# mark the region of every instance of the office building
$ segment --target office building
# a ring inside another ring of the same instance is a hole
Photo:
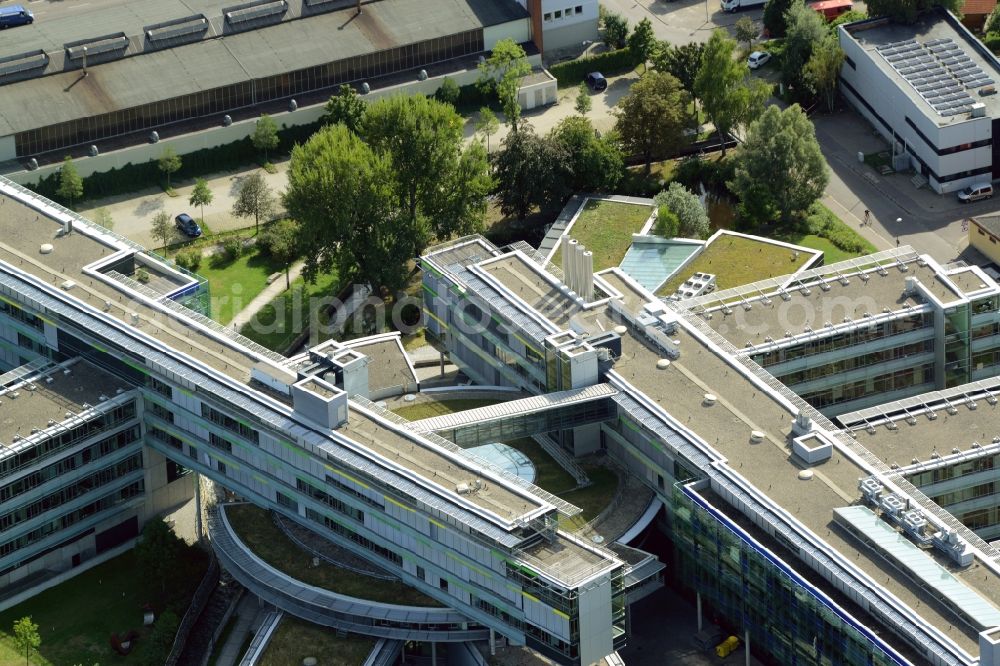
[[[841,69],[840,88],[843,95],[889,144],[894,168],[898,171],[913,169],[938,193],[954,192],[973,183],[996,179],[1000,167],[993,138],[1000,118],[1000,103],[995,93],[1000,76],[1000,61],[953,16],[942,10],[924,13],[912,24],[896,23],[887,18],[873,19],[840,26],[837,33],[846,58]]]

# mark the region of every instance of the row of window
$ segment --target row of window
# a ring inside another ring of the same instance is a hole
[[[8,500],[60,476],[69,471],[86,465],[111,453],[119,450],[139,440],[140,432],[139,426],[136,425],[106,437],[76,453],[24,476],[15,481],[4,486],[0,487],[0,503]]]
[[[97,471],[70,484],[65,485],[33,502],[19,507],[0,516],[0,533],[19,524],[72,501],[85,494],[107,485],[115,480],[142,468],[142,453],[138,452],[116,464]]]
[[[961,489],[933,497],[932,500],[940,506],[945,507],[965,501],[991,495],[995,493],[995,483],[991,481],[966,488]]]
[[[144,483],[141,479],[73,511],[62,515],[15,539],[0,544],[0,557],[4,557],[16,551],[43,539],[53,533],[67,528],[91,516],[106,510],[137,496],[141,495],[144,491]]]
[[[307,507],[306,512],[307,518],[323,526],[337,534],[370,551],[399,567],[402,566],[402,557],[397,553],[385,547],[375,543],[314,510]]]
[[[984,471],[993,470],[997,460],[997,454],[962,462],[957,464],[917,473],[907,478],[910,482],[919,488],[932,484]]]
[[[801,394],[802,398],[818,409],[833,405],[866,397],[872,395],[896,391],[916,386],[932,381],[934,376],[934,363],[927,363],[915,368],[909,368],[887,373],[868,379],[852,382],[822,390]]]
[[[553,12],[548,12],[544,13],[543,18],[546,23],[554,20],[559,20],[563,18],[568,18],[575,15],[579,15],[583,13],[583,6],[576,6],[574,7],[568,8],[561,10],[556,10]]]
[[[933,326],[933,313],[926,312],[911,315],[901,318],[858,327],[851,330],[789,347],[775,350],[757,355],[754,360],[764,367],[767,367],[799,358],[853,346]]]
[[[298,489],[314,499],[320,501],[339,513],[349,517],[354,520],[360,523],[364,523],[364,513],[360,510],[343,502],[335,497],[307,483],[300,479],[297,479],[296,484]]]
[[[44,326],[41,319],[35,315],[12,304],[5,301],[0,300],[0,312],[14,319],[24,323],[38,330],[42,331]]]
[[[843,373],[881,363],[933,351],[935,342],[931,339],[902,346],[868,353],[853,357],[838,360],[831,363],[815,366],[791,373],[777,376],[780,382],[790,386],[831,375]]]
[[[147,130],[167,124],[231,111],[294,95],[392,74],[474,54],[484,50],[483,31],[478,29],[458,34],[385,50],[269,77],[241,82],[180,97],[22,132],[15,136],[16,154],[22,157],[101,140],[128,133]]]
[[[112,429],[116,426],[134,418],[136,414],[135,402],[131,401],[101,414],[82,424],[66,429],[38,444],[20,451],[0,461],[0,477],[8,475],[26,466],[76,444],[82,440],[92,436]]]
[[[203,403],[201,405],[202,417],[213,423],[233,432],[245,439],[259,445],[259,432],[238,420]]]

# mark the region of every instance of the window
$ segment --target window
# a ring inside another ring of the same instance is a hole
[[[552,20],[552,13],[550,12],[544,14],[544,21],[548,22]]]
[[[447,593],[449,589],[449,585],[447,580],[443,578],[439,580],[439,588]]]
[[[575,13],[578,14],[578,15],[583,13],[583,7],[581,6],[576,6],[575,9]]]
[[[298,512],[298,503],[294,500],[288,496],[280,492],[276,492],[276,500],[279,505],[289,509],[295,512]]]
[[[424,581],[426,575],[425,571],[423,567],[418,565],[416,568],[416,577],[422,581]]]
[[[555,19],[559,19],[562,18],[562,10],[556,10],[554,13],[554,17]]]

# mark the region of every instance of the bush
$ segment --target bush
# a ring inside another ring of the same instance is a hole
[[[148,272],[144,269],[139,268],[135,274],[136,280],[140,283],[145,284],[150,281],[150,276]]]
[[[700,184],[704,185],[706,189],[719,194],[724,194],[729,192],[727,183],[734,177],[735,167],[732,159],[706,160],[697,156],[693,156],[680,162],[676,170],[674,179],[684,185],[693,192],[700,193]]]
[[[200,266],[202,255],[200,251],[196,248],[189,248],[179,252],[175,257],[175,261],[180,267],[193,272],[198,270]]]
[[[434,96],[440,102],[449,104],[453,106],[457,105],[460,95],[460,90],[457,84],[449,77],[445,77],[442,81]]]
[[[994,32],[990,32],[985,35],[982,40],[984,44],[989,50],[995,54],[1000,54],[1000,33]]]
[[[550,73],[556,78],[560,87],[579,85],[588,73],[595,71],[599,71],[606,76],[619,74],[630,71],[639,65],[640,60],[628,47],[591,56],[557,64],[549,68]]]
[[[838,26],[845,24],[863,20],[868,18],[867,13],[859,10],[853,10],[853,9],[840,15],[829,24],[830,30],[835,33]]]
[[[666,204],[658,206],[655,227],[656,234],[665,238],[673,238],[677,236],[680,225],[680,221],[678,217]]]
[[[224,255],[227,261],[234,261],[242,256],[244,251],[244,243],[242,237],[235,235],[225,239],[222,244]]]
[[[845,224],[824,206],[814,203],[809,210],[805,223],[808,233],[826,238],[835,246],[842,251],[854,253],[864,253],[872,251],[870,245],[853,229]]]

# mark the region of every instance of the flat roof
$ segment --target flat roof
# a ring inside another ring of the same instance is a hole
[[[840,325],[847,319],[861,325],[868,316],[882,315],[887,310],[901,314],[926,302],[920,293],[907,293],[907,278],[915,278],[935,298],[946,304],[965,296],[938,269],[910,254],[897,262],[882,262],[883,271],[874,270],[874,266],[856,268],[857,264],[835,264],[796,275],[744,286],[691,300],[701,303],[693,309],[717,332],[738,348],[768,344],[767,338],[781,342],[789,332],[792,336],[811,334],[822,336],[827,324]],[[687,302],[681,301],[679,307],[692,308]],[[775,283],[782,283],[782,288],[775,288]]]
[[[383,339],[344,341],[344,345],[365,355],[369,359],[367,367],[369,388],[372,392],[399,386],[415,387],[417,382],[416,376],[405,351],[402,346],[398,335]]]
[[[887,19],[867,21],[850,25],[845,31],[859,45],[884,75],[906,95],[916,109],[920,111],[926,119],[938,126],[947,126],[971,120],[968,112],[949,116],[942,115],[925,100],[914,86],[903,77],[877,49],[892,44],[901,44],[912,40],[922,47],[918,51],[921,56],[934,58],[925,65],[935,66],[940,60],[929,51],[941,45],[943,40],[949,40],[977,67],[996,84],[1000,84],[1000,67],[994,57],[956,21],[942,12],[926,12],[910,24],[895,23]],[[995,118],[1000,117],[1000,100],[996,95],[980,96],[975,89],[966,89],[959,81],[958,86],[971,98],[970,103],[980,102],[986,106],[986,116]]]
[[[479,267],[535,310],[557,326],[565,326],[574,315],[581,311],[580,305],[570,297],[558,281],[549,274],[544,272],[538,264],[527,260],[517,253],[510,253],[499,258],[481,263]]]
[[[120,379],[81,359],[51,367],[0,391],[0,458],[8,450],[14,436],[28,437],[34,428],[41,430],[51,427],[49,421],[61,423],[71,419],[65,415],[70,411],[75,415],[115,397],[118,390],[127,391],[133,388]]]
[[[250,30],[223,34],[222,8],[234,4],[226,0],[202,0],[191,3],[180,0],[93,0],[86,11],[71,11],[69,6],[33,24],[5,32],[0,58],[41,49],[50,53],[49,75],[12,82],[0,87],[0,135],[6,135],[204,91],[240,82],[276,75],[528,17],[526,12],[513,0],[383,0],[367,3],[361,16],[355,16],[354,2],[337,11],[302,16],[302,0],[291,0],[284,21]],[[64,44],[120,32],[131,38],[130,54],[146,41],[142,28],[160,22],[187,17],[201,12],[214,21],[204,39],[163,49],[151,49],[88,67],[89,76],[82,78],[76,67],[65,72],[61,66]]]
[[[415,435],[406,436],[385,424],[380,423],[359,410],[351,409],[348,414],[348,421],[336,430],[388,460],[402,466],[415,474],[453,494],[460,484],[473,485],[476,479],[489,475],[470,460],[446,452],[437,446]],[[542,508],[542,504],[529,495],[516,492],[489,477],[483,489],[463,495],[468,501],[509,521]]]
[[[590,546],[585,546],[574,537],[557,532],[554,540],[550,542],[543,539],[536,544],[518,553],[528,564],[537,563],[542,573],[549,575],[562,584],[577,584],[615,567],[617,563],[614,553],[607,553]]]

